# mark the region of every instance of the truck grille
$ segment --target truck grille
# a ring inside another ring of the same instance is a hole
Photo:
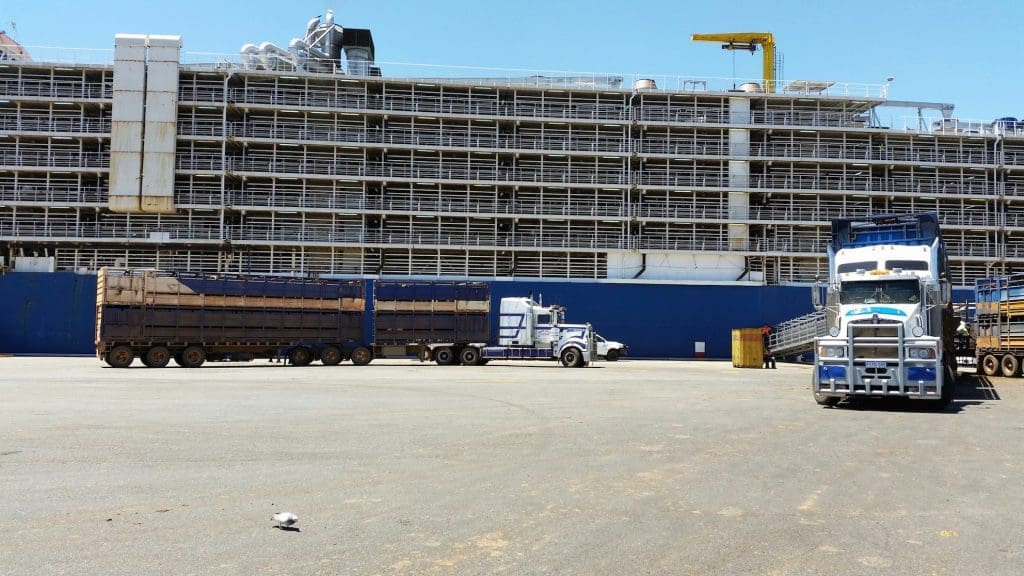
[[[900,343],[902,339],[902,332],[903,324],[898,322],[889,323],[851,323],[849,327],[852,347],[852,355],[854,359],[898,359],[900,354]]]

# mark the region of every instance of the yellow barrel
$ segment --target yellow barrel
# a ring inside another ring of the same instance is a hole
[[[732,362],[734,367],[747,368],[762,368],[764,359],[763,350],[763,341],[761,328],[738,328],[732,330]]]

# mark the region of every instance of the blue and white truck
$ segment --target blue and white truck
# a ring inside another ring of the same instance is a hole
[[[822,303],[822,286],[816,285],[813,292],[815,308],[825,309],[828,335],[815,339],[815,366],[812,385],[817,404],[833,406],[848,397],[902,397],[931,400],[944,406],[952,400],[956,377],[954,340],[957,323],[952,310],[947,256],[936,213],[918,213],[874,216],[860,219],[835,219],[832,224],[832,240],[828,250],[829,277]]]
[[[589,324],[567,324],[564,307],[542,305],[526,297],[502,298],[497,318],[491,308],[490,285],[484,282],[355,280],[109,269],[103,268],[98,275],[95,343],[98,357],[113,367],[129,367],[137,357],[146,367],[164,367],[173,359],[179,366],[195,368],[209,361],[223,361],[284,358],[291,365],[303,366],[317,361],[332,366],[347,360],[362,366],[377,358],[411,357],[443,364],[481,365],[492,359],[553,359],[568,367],[586,366],[598,356],[594,332]],[[492,341],[492,324],[498,328],[497,342]]]

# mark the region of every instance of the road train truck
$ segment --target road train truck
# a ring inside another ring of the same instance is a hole
[[[283,359],[294,366],[318,362],[332,366],[348,360],[357,365],[369,364],[374,358],[412,357],[441,364],[481,365],[492,359],[558,359],[564,366],[586,366],[595,356],[594,332],[589,324],[566,324],[562,306],[543,306],[529,298],[502,298],[497,319],[491,311],[490,285],[480,282],[369,281],[292,277],[103,269],[98,274],[95,342],[98,357],[114,367],[128,367],[138,357],[146,367],[165,367],[172,358],[181,367],[197,367],[208,361],[251,360],[256,358]],[[494,344],[490,339],[492,320],[498,325],[499,337]],[[368,288],[374,298],[365,298]]]
[[[975,320],[974,324],[975,352],[978,370],[986,376],[998,376],[1013,377],[1021,375],[1021,367],[1024,362],[1024,274],[1018,273],[1007,275],[975,280]]]
[[[815,308],[825,308],[828,335],[815,339],[815,366],[812,385],[815,399],[819,404],[833,406],[845,397],[903,397],[932,400],[943,405],[952,400],[956,376],[954,337],[957,324],[952,309],[947,255],[935,212],[834,220],[828,255],[829,277],[827,286],[816,285],[813,292]]]

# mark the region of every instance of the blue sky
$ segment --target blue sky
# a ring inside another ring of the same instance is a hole
[[[784,78],[882,84],[888,75],[895,78],[888,95],[893,99],[954,103],[957,117],[985,120],[1003,116],[1024,117],[1024,33],[1024,1],[886,1],[784,0],[697,2],[658,0],[607,1],[509,0],[503,1],[439,0],[431,2],[408,0],[313,0],[231,2],[184,0],[153,2],[142,0],[4,0],[0,6],[0,30],[16,21],[18,41],[28,46],[111,48],[115,33],[181,34],[186,51],[235,53],[243,43],[270,41],[285,46],[292,37],[302,35],[306,21],[332,7],[340,25],[372,29],[379,62],[392,62],[613,73],[732,77],[734,57],[716,44],[691,42],[690,33],[708,32],[767,31],[774,34],[785,59]],[[760,77],[760,55],[735,53],[736,77]]]

